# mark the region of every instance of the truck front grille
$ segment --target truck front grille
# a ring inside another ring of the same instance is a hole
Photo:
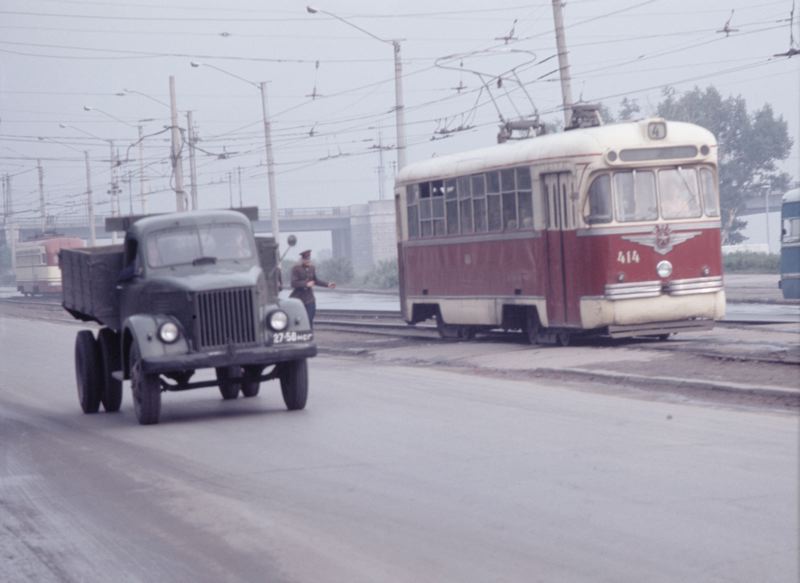
[[[226,346],[230,344],[251,344],[256,342],[256,329],[253,288],[248,287],[202,292],[197,294],[197,326],[198,332],[196,336],[199,349],[207,349]]]

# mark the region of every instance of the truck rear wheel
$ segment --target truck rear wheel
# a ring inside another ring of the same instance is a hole
[[[101,379],[101,401],[106,412],[116,412],[120,410],[122,399],[122,381],[118,380],[112,376],[112,372],[121,370],[120,345],[118,334],[108,328],[104,328],[99,331],[97,340],[100,360],[99,372]]]
[[[140,353],[137,344],[133,343],[130,354],[130,373],[132,392],[136,417],[141,425],[157,424],[160,416],[161,400],[161,390],[159,376],[155,374],[148,374],[143,370]]]
[[[257,380],[253,380],[261,376],[262,368],[257,366],[246,366],[244,369],[244,376],[241,385],[241,392],[244,397],[254,397],[259,394],[260,386],[260,382]]]
[[[239,381],[232,381],[229,379],[243,376],[241,366],[235,366],[219,367],[216,368],[216,375],[221,395],[224,400],[229,400],[236,399],[239,393],[240,387]]]
[[[92,332],[88,330],[82,330],[76,335],[75,352],[75,366],[77,386],[80,405],[85,414],[95,413],[99,410],[101,390],[101,381],[98,366],[99,355],[98,347]]]
[[[308,372],[306,359],[299,360],[282,363],[279,375],[283,399],[288,410],[301,410],[306,406],[308,391]]]

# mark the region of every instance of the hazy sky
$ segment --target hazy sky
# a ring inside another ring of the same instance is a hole
[[[143,125],[146,190],[149,210],[174,210],[175,198],[170,186],[168,110],[170,74],[175,76],[181,127],[186,127],[185,112],[191,109],[199,138],[197,156],[200,207],[227,206],[231,189],[238,204],[238,174],[241,167],[243,204],[267,206],[267,183],[260,97],[257,88],[208,66],[190,67],[192,59],[255,82],[268,81],[279,206],[284,207],[332,206],[364,202],[379,198],[379,133],[384,147],[395,145],[393,47],[322,13],[308,15],[305,2],[264,0],[134,0],[125,2],[90,0],[0,0],[0,174],[13,174],[14,209],[21,220],[38,216],[37,158],[41,158],[49,213],[65,219],[85,214],[85,172],[82,150],[89,150],[98,213],[108,213],[109,139],[113,139],[123,160],[122,174],[132,173],[135,212],[140,211],[138,148],[134,147],[138,125]],[[751,111],[768,103],[787,121],[795,144],[800,130],[800,55],[791,59],[772,57],[789,49],[792,1],[726,0],[575,0],[566,2],[564,12],[574,98],[605,103],[615,114],[623,96],[639,101],[643,114],[653,113],[665,85],[683,91],[712,84],[725,95],[743,95]],[[530,114],[535,107],[546,122],[561,119],[552,9],[549,0],[514,0],[366,1],[323,0],[313,6],[335,14],[383,39],[401,39],[409,162],[495,143],[498,113],[473,70],[482,71],[487,79],[515,67],[534,103],[510,80],[491,91],[505,119]],[[383,150],[386,197],[390,197],[395,150]],[[782,166],[796,178],[800,173],[798,147]],[[800,45],[799,6],[795,16],[795,49]],[[128,208],[128,185],[123,183],[122,211]],[[184,147],[185,183],[188,191],[188,154]],[[720,31],[732,15],[729,36]]]

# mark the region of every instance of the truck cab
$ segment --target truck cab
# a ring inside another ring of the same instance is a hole
[[[258,395],[260,382],[278,378],[286,406],[291,410],[306,406],[308,378],[306,359],[317,353],[305,308],[299,300],[278,298],[279,274],[277,247],[272,238],[254,237],[250,222],[243,213],[232,211],[198,211],[146,217],[128,222],[123,245],[92,254],[92,248],[65,253],[61,274],[65,282],[64,306],[77,318],[97,321],[104,325],[95,341],[91,331],[81,332],[75,346],[80,401],[85,412],[120,409],[122,379],[130,379],[137,418],[141,424],[157,423],[160,415],[160,393],[217,385],[224,399]],[[214,369],[215,381],[190,381],[198,369]],[[102,372],[94,379],[89,368],[97,368]],[[82,268],[83,277],[75,278],[75,271]],[[73,284],[76,279],[81,280],[81,291]]]

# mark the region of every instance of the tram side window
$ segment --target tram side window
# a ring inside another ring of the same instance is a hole
[[[460,232],[464,234],[472,233],[473,229],[473,219],[470,181],[470,177],[461,177],[457,179],[457,186],[458,200],[460,211]]]
[[[459,212],[456,185],[456,180],[447,180],[444,187],[446,211],[446,226],[448,235],[457,234],[459,233]]]
[[[696,173],[694,169],[681,168],[680,166],[674,169],[661,170],[658,175],[659,179],[659,190],[661,197],[661,204],[662,218],[667,219],[694,218],[700,216],[702,212],[700,207],[699,192]]]
[[[533,214],[532,191],[530,169],[526,167],[516,168],[517,207],[518,217],[518,227],[522,229],[529,229],[533,227]]]
[[[409,238],[419,238],[419,215],[418,208],[419,186],[415,184],[407,187],[407,206],[408,234]]]
[[[707,168],[700,168],[700,180],[702,187],[704,208],[706,216],[713,217],[718,217],[720,214],[719,210],[718,197],[716,183],[713,172]]]
[[[500,187],[499,172],[488,172],[486,175],[487,195],[486,193],[487,211],[487,225],[488,231],[500,231],[503,229],[501,204],[500,195]]]
[[[420,237],[431,237],[433,232],[432,215],[433,215],[430,185],[429,183],[422,183],[419,185],[420,189],[419,210],[420,224]]]
[[[471,176],[474,218],[474,232],[486,232],[487,226],[486,191],[485,176],[482,174]]]
[[[516,189],[515,173],[514,169],[510,169],[501,171],[502,223],[503,230],[514,230],[518,229],[517,214]]]
[[[614,176],[614,197],[617,219],[622,222],[653,220],[658,218],[655,178],[652,171],[634,171],[616,172]]]
[[[431,185],[432,213],[432,236],[440,236],[445,234],[445,215],[444,186],[443,181],[433,181]]]
[[[611,184],[609,175],[605,174],[595,178],[591,184],[588,192],[589,214],[586,218],[587,223],[591,224],[606,223],[611,222],[612,218],[611,199]]]

